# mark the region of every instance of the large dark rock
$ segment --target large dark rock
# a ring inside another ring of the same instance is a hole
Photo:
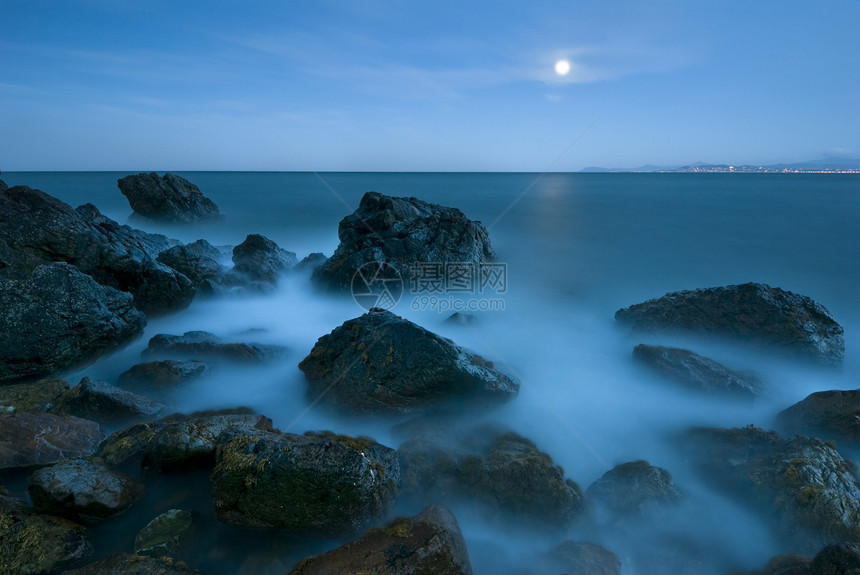
[[[341,290],[349,289],[356,273],[363,265],[383,261],[396,270],[404,282],[409,282],[411,269],[416,262],[451,263],[481,263],[493,261],[496,257],[490,245],[487,229],[480,223],[469,220],[460,210],[429,203],[414,198],[392,197],[369,191],[363,197],[357,210],[340,222],[338,231],[340,243],[333,255],[313,274],[314,279],[326,286]]]
[[[54,262],[69,262],[100,283],[133,294],[135,307],[148,314],[161,314],[180,310],[188,306],[194,295],[194,288],[188,278],[156,260],[157,254],[176,243],[163,236],[149,234],[121,225],[99,213],[95,206],[88,204],[75,209],[43,192],[24,186],[17,186],[0,193],[0,277],[21,279],[27,276],[38,266]]]
[[[54,373],[58,371],[84,365],[95,360],[98,356],[133,340],[141,334],[147,319],[132,306],[131,295],[98,284],[69,264],[56,263],[36,268],[28,279],[0,281],[0,360],[0,384]]]
[[[363,537],[328,552],[302,560],[289,571],[288,575],[351,575],[357,573],[373,573],[377,575],[472,575],[472,570],[466,546],[456,519],[445,507],[433,504],[414,517],[402,517],[396,519],[384,527],[368,531]]]
[[[0,413],[12,413],[26,411],[44,411],[50,408],[63,394],[69,390],[69,385],[67,381],[56,379],[43,379],[34,382],[10,385],[0,387]]]
[[[275,285],[280,276],[294,267],[298,261],[295,253],[291,252],[279,247],[275,242],[259,234],[251,234],[240,244],[234,247],[232,258],[234,265],[232,272],[246,278],[252,282],[260,282]]]
[[[635,332],[683,332],[726,337],[811,360],[824,365],[840,365],[844,357],[843,328],[835,321],[824,307],[807,297],[761,284],[749,283],[745,284],[670,293],[660,298],[619,310],[615,315],[617,322],[631,326]]]
[[[860,488],[854,464],[841,456],[834,447],[819,440],[798,436],[791,439],[750,426],[732,429],[693,429],[684,440],[686,450],[707,480],[737,499],[746,503],[770,519],[783,543],[802,553],[813,553],[824,545],[846,541],[860,541]]]
[[[121,387],[160,397],[163,393],[176,389],[185,383],[208,375],[210,371],[209,365],[201,361],[160,360],[158,361],[136,364],[118,376],[117,385]]]
[[[218,445],[216,466],[212,474],[212,492],[217,518],[228,524],[245,528],[276,528],[299,534],[323,537],[333,537],[355,534],[386,515],[397,494],[400,481],[400,468],[397,452],[368,438],[339,436],[329,432],[298,435],[271,430],[258,430],[234,436],[230,441]]]
[[[286,347],[268,344],[250,343],[224,343],[217,335],[203,331],[190,331],[180,336],[168,334],[158,334],[150,339],[148,346],[143,353],[146,357],[155,355],[199,359],[208,359],[257,364],[279,359],[286,353]]]
[[[220,262],[221,255],[217,248],[202,239],[185,245],[174,246],[158,254],[157,261],[164,264],[190,278],[198,294],[214,295],[224,281],[224,275],[226,268]]]
[[[176,560],[169,556],[151,557],[125,553],[119,553],[74,570],[66,571],[61,575],[202,575],[200,571],[193,569],[183,562]]]
[[[556,575],[560,573],[567,573],[581,575],[621,575],[621,562],[616,555],[599,544],[591,542],[578,542],[567,540],[549,552],[545,558],[538,563],[535,575]]]
[[[678,503],[682,497],[669,472],[662,468],[650,465],[647,461],[640,460],[621,464],[608,471],[586,490],[586,495],[592,504],[603,506],[615,517],[638,516],[662,506]]]
[[[122,513],[141,498],[145,491],[143,485],[131,477],[85,459],[71,459],[37,470],[31,475],[28,492],[35,508],[42,513],[66,517],[87,522],[98,522]]]
[[[196,413],[188,415],[174,414],[152,422],[138,424],[109,435],[97,453],[107,464],[117,466],[135,463],[145,467],[152,467],[164,473],[183,472],[209,468],[215,465],[216,448],[223,437],[236,433],[249,433],[256,429],[269,429],[272,424],[271,420],[263,416],[254,414],[248,410],[238,410]]]
[[[792,555],[778,556],[771,559],[763,569],[744,573],[745,575],[860,575],[860,543],[854,542],[843,542],[826,546],[819,551],[812,560],[799,555]]]
[[[403,491],[406,496],[424,505],[433,500],[453,505],[479,505],[481,513],[495,519],[513,519],[520,525],[552,529],[567,527],[586,515],[586,506],[582,491],[574,481],[565,478],[564,470],[529,440],[512,432],[503,433],[485,429],[473,429],[461,433],[469,439],[454,445],[445,432],[421,435],[402,444],[398,451],[403,471]]]
[[[62,417],[44,412],[25,412],[0,415],[0,469],[38,465],[49,465],[68,458],[89,456],[94,453],[105,436],[97,423],[72,416]]]
[[[846,446],[856,447],[860,446],[860,390],[832,390],[813,393],[802,400],[779,413],[776,420],[776,425],[788,435],[803,434],[835,440]]]
[[[635,347],[633,353],[633,359],[646,365],[667,378],[691,389],[718,395],[741,397],[752,399],[760,394],[761,384],[754,376],[740,374],[708,358],[685,349],[640,344]]]
[[[148,419],[156,416],[164,410],[166,406],[143,396],[121,389],[106,382],[84,377],[79,384],[59,397],[49,411],[58,415],[72,415],[106,424],[128,423],[137,420]]]
[[[22,501],[7,494],[0,487],[0,573],[11,575],[37,575],[47,573],[55,573],[74,566],[89,557],[93,551],[89,538],[89,530],[67,519],[35,514]]]
[[[128,200],[131,208],[138,214],[156,220],[175,223],[188,223],[216,219],[221,216],[217,205],[203,194],[198,187],[180,176],[170,173],[160,177],[154,172],[126,176],[118,180],[117,184],[121,192]]]
[[[311,394],[350,412],[363,413],[405,413],[428,409],[452,400],[482,404],[499,404],[514,398],[519,390],[519,381],[494,369],[492,363],[459,347],[453,343],[387,311],[372,308],[367,314],[349,321],[318,340],[310,353],[299,365],[309,384]]]

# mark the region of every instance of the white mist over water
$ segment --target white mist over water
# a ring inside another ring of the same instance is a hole
[[[489,231],[500,260],[509,265],[505,310],[476,314],[477,322],[467,325],[445,324],[446,314],[411,309],[408,292],[392,311],[493,361],[497,367],[520,378],[523,385],[518,399],[481,417],[516,430],[545,451],[584,489],[617,464],[642,458],[671,472],[687,502],[647,522],[593,532],[525,533],[514,526],[489,524],[456,508],[477,573],[518,573],[539,553],[567,538],[598,541],[619,555],[627,574],[641,573],[632,557],[644,550],[706,559],[702,573],[761,567],[775,553],[787,552],[756,515],[707,487],[680,456],[672,439],[691,426],[733,427],[754,424],[769,430],[776,413],[817,390],[860,388],[860,316],[856,298],[860,290],[860,180],[857,176],[813,175],[548,174]],[[75,383],[84,374],[114,382],[118,374],[142,360],[140,353],[154,334],[206,330],[230,340],[279,344],[290,348],[285,360],[263,367],[222,368],[178,391],[172,399],[179,411],[248,406],[269,417],[284,431],[331,429],[339,433],[369,435],[394,448],[401,441],[390,428],[401,420],[341,418],[309,402],[303,375],[296,367],[319,337],[364,311],[348,297],[323,296],[312,288],[306,275],[288,275],[273,294],[200,300],[179,314],[150,321],[143,339],[68,378]],[[825,370],[759,354],[737,346],[672,337],[638,337],[614,324],[615,310],[671,291],[749,282],[760,282],[809,296],[825,306],[845,328],[846,356],[843,370]],[[337,245],[337,222],[351,211],[311,174],[182,173],[216,202],[227,217],[225,222],[190,228],[162,228],[135,221],[132,225],[190,242],[202,237],[216,245],[240,243],[248,233],[261,233],[302,257],[317,250],[329,256]],[[354,208],[365,191],[408,196],[460,208],[469,217],[490,224],[539,176],[535,174],[322,174],[328,184]],[[638,342],[687,347],[737,370],[754,370],[765,381],[765,395],[751,404],[687,392],[632,363],[632,349]],[[76,205],[89,201],[122,223],[130,210],[114,184],[123,174],[2,174],[9,185],[28,184]]]

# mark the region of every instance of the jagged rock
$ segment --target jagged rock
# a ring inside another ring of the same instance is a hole
[[[442,431],[434,438],[428,435],[419,436],[402,444],[398,451],[403,471],[403,492],[419,503],[439,501],[453,505],[464,502],[478,504],[483,512],[494,518],[514,518],[519,524],[544,528],[561,528],[571,525],[586,514],[585,500],[579,486],[573,481],[564,477],[564,470],[552,461],[551,457],[537,448],[531,441],[512,432],[504,433],[483,429],[462,432],[470,439],[452,447]]]
[[[71,521],[55,517],[32,514],[23,501],[5,494],[0,488],[0,573],[12,575],[37,575],[45,573],[54,573],[80,563],[92,554],[93,550],[87,529]]]
[[[809,565],[809,575],[857,575],[860,571],[860,543],[856,542],[845,542],[827,546],[817,553]]]
[[[88,377],[84,377],[77,386],[69,390],[59,397],[49,411],[57,415],[71,415],[103,423],[114,424],[155,417],[164,410],[166,406],[143,396],[122,389],[103,381],[93,380]]]
[[[619,310],[615,315],[616,320],[638,332],[669,332],[674,331],[726,337],[811,360],[824,365],[840,365],[844,357],[843,327],[835,321],[824,307],[807,297],[762,284],[749,283],[745,284],[670,293],[662,297]]]
[[[213,295],[224,282],[223,278],[226,268],[220,262],[220,252],[212,245],[201,239],[189,244],[174,246],[158,254],[157,261],[162,263],[181,273],[190,279],[199,294]]]
[[[410,279],[410,272],[415,262],[452,263],[485,263],[495,259],[486,228],[479,222],[469,220],[460,210],[429,203],[414,198],[392,197],[369,191],[363,197],[357,210],[340,222],[338,232],[340,243],[333,255],[313,274],[315,280],[332,289],[349,290],[356,272],[364,265],[384,262],[392,266],[407,284]]]
[[[160,177],[154,172],[126,176],[118,180],[117,184],[121,192],[128,199],[130,206],[137,214],[156,220],[174,223],[189,223],[217,219],[221,216],[217,205],[210,199],[204,196],[198,187],[180,176],[170,173]]]
[[[280,276],[294,267],[298,261],[295,253],[282,249],[273,241],[263,236],[256,234],[247,235],[245,240],[234,248],[232,259],[234,263],[233,273],[247,278],[253,282],[260,282],[275,285]]]
[[[357,573],[373,573],[377,575],[422,575],[426,574],[471,575],[472,571],[465,542],[456,519],[445,507],[433,504],[414,517],[403,517],[396,519],[384,527],[368,531],[363,537],[325,553],[302,560],[289,571],[288,575],[351,575]]]
[[[790,439],[750,426],[738,429],[693,429],[684,440],[684,447],[706,479],[735,498],[748,504],[770,519],[782,540],[802,553],[812,553],[824,545],[845,541],[860,541],[860,488],[854,464],[841,456],[834,447],[819,440],[798,436]]]
[[[188,278],[156,260],[158,253],[177,243],[163,236],[145,233],[117,223],[101,214],[95,206],[87,204],[76,209],[45,193],[25,186],[17,186],[0,193],[0,276],[13,279],[25,278],[38,266],[55,262],[69,262],[99,283],[133,294],[136,308],[148,314],[164,314],[188,307],[194,295],[194,288]]]
[[[586,490],[586,497],[594,504],[604,506],[613,516],[639,516],[655,508],[679,502],[682,497],[680,491],[673,481],[671,475],[664,469],[651,465],[646,461],[640,460],[621,464],[608,471]]]
[[[174,554],[180,547],[183,541],[188,535],[191,530],[194,520],[193,512],[186,510],[171,509],[152,520],[135,536],[134,550],[136,554],[157,557]]]
[[[519,390],[519,382],[493,368],[492,363],[459,347],[453,343],[387,311],[375,308],[358,318],[350,320],[318,340],[310,353],[299,365],[309,384],[311,394],[350,412],[363,413],[406,413],[431,408],[452,400],[488,405],[499,404],[514,398]]]
[[[98,522],[123,512],[142,497],[145,491],[143,485],[127,475],[111,470],[104,466],[82,459],[71,459],[35,471],[31,476],[28,491],[34,506],[41,513],[62,516],[87,522]]]
[[[777,426],[788,434],[804,434],[829,439],[833,439],[847,446],[857,447],[860,443],[860,390],[831,390],[813,393],[802,400],[779,413],[776,420]]]
[[[132,296],[98,284],[69,264],[54,263],[37,267],[28,279],[0,281],[0,324],[4,325],[0,333],[0,384],[22,379],[38,377],[93,362],[98,356],[139,337],[146,323],[145,316],[132,307]]]
[[[211,369],[205,362],[194,360],[187,361],[169,360],[162,360],[138,364],[133,366],[118,376],[117,385],[125,388],[146,391],[173,389],[186,382],[191,381],[209,374]]]
[[[157,558],[125,553],[119,553],[72,571],[66,571],[61,575],[203,575],[198,571],[191,568],[183,562],[168,556],[163,556]]]
[[[49,465],[68,458],[89,456],[94,453],[105,436],[97,423],[72,416],[61,417],[45,412],[23,412],[11,414],[0,414],[0,469],[38,465]]]
[[[616,555],[601,545],[591,542],[575,542],[568,539],[549,552],[545,560],[541,562],[538,571],[540,575],[547,574],[569,573],[580,575],[621,575],[621,562]]]
[[[269,418],[254,414],[248,410],[238,410],[194,413],[189,415],[174,414],[152,422],[142,423],[114,433],[107,438],[97,453],[108,465],[116,466],[137,463],[145,467],[152,467],[164,473],[183,472],[214,467],[216,448],[223,436],[232,433],[244,433],[259,429],[271,428],[272,423]]]
[[[0,180],[0,193],[4,192],[8,189],[8,185],[1,179]]]
[[[308,273],[312,273],[322,266],[328,258],[323,253],[315,252],[310,254],[297,263],[293,269],[294,272]]]
[[[400,481],[400,467],[396,451],[381,445],[369,438],[338,436],[330,432],[297,435],[271,430],[257,430],[242,434],[235,434],[232,439],[218,446],[216,466],[212,474],[212,493],[217,517],[224,523],[245,528],[276,528],[299,534],[323,537],[333,537],[354,534],[385,515],[396,497]]]
[[[211,333],[203,331],[190,331],[181,336],[166,334],[159,334],[151,338],[147,348],[143,353],[148,356],[155,355],[194,358],[216,359],[247,363],[263,363],[281,358],[286,352],[286,347],[268,344],[250,343],[225,343],[217,336]]]
[[[634,348],[633,356],[635,360],[648,366],[658,373],[688,388],[713,394],[748,398],[752,399],[760,394],[761,384],[755,377],[735,372],[712,360],[685,349],[640,344]]]
[[[466,313],[455,312],[445,320],[445,324],[456,325],[470,325],[475,323],[477,319],[475,315]]]
[[[67,381],[56,379],[43,379],[30,383],[10,385],[0,387],[0,413],[12,413],[26,411],[44,411],[51,407],[63,394],[69,390],[69,385]]]

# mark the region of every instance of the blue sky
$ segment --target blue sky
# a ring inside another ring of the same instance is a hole
[[[765,163],[806,160],[832,155],[860,157],[860,1],[654,2],[473,2],[465,1],[216,2],[4,1],[0,31],[0,170],[235,170],[576,171],[586,166],[631,167],[646,164],[672,165],[696,162]],[[554,64],[567,58],[572,70],[564,77],[555,73]]]

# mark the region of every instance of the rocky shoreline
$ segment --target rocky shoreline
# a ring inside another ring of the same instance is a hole
[[[75,209],[42,191],[0,185],[0,574],[77,573],[198,573],[188,560],[217,530],[306,542],[307,554],[282,573],[473,573],[458,518],[475,518],[528,534],[587,533],[592,540],[569,540],[528,561],[533,575],[707,572],[708,555],[693,551],[606,548],[596,542],[669,514],[686,512],[687,487],[674,481],[672,472],[642,460],[619,462],[585,489],[532,440],[501,426],[475,425],[469,417],[515,404],[526,381],[456,343],[383,309],[374,308],[323,334],[295,367],[307,381],[307,405],[383,422],[414,418],[395,429],[400,445],[384,445],[369,437],[344,435],[336,429],[292,433],[275,428],[270,418],[238,405],[220,411],[173,413],[170,392],[215,370],[283,364],[289,347],[199,331],[151,336],[139,362],[128,365],[115,381],[63,381],[63,375],[139,339],[148,320],[185,310],[195,298],[217,298],[239,293],[265,298],[288,274],[300,274],[319,293],[342,292],[361,265],[383,261],[407,277],[410,263],[456,262],[479,265],[496,259],[485,227],[454,208],[369,192],[339,227],[340,245],[330,259],[314,253],[303,260],[264,236],[252,234],[234,248],[216,248],[203,239],[188,244],[116,223],[88,204]],[[772,431],[753,426],[728,429],[692,427],[673,446],[725,498],[754,510],[793,559],[776,558],[760,573],[832,573],[860,566],[860,477],[854,464],[833,442],[856,447],[857,392],[822,390],[778,414]],[[775,358],[804,362],[818,369],[838,369],[846,353],[842,327],[817,301],[782,289],[753,283],[673,293],[617,311],[616,324],[634,337],[681,338],[699,352],[717,338]],[[773,383],[738,366],[727,367],[690,349],[641,343],[623,360],[642,367],[642,378],[679,386],[708,400],[755,402]],[[185,223],[226,217],[193,184],[176,175],[138,174],[118,181],[134,211],[151,220]],[[145,528],[116,538],[111,546],[91,535],[102,525],[120,524],[131,513],[147,514],[147,505],[167,511],[148,515]],[[194,500],[188,509],[169,504]]]

